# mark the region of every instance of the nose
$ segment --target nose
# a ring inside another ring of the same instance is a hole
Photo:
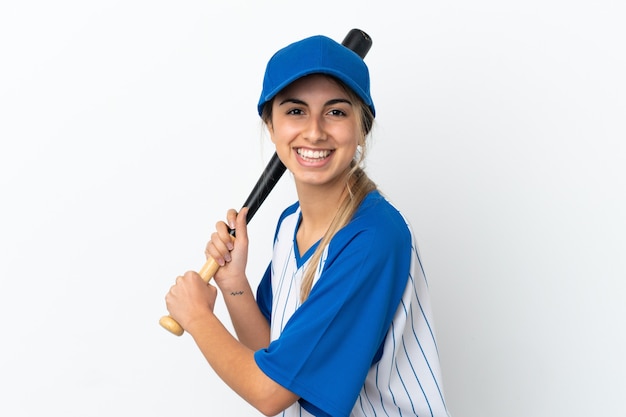
[[[322,141],[327,139],[327,134],[325,129],[323,117],[321,116],[317,116],[313,117],[310,117],[307,124],[305,128],[304,135],[305,139],[311,142],[315,142]]]

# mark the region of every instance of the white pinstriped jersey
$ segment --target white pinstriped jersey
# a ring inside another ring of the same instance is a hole
[[[295,238],[300,215],[297,204],[287,209],[281,218],[277,231],[271,267],[261,283],[257,295],[259,305],[271,322],[271,345],[266,349],[256,352],[255,357],[260,368],[271,378],[299,395],[302,399],[279,415],[284,417],[321,416],[421,416],[439,417],[448,416],[443,395],[438,354],[433,328],[427,284],[418,251],[410,227],[399,213],[377,192],[372,192],[366,199],[350,224],[341,230],[324,250],[309,298],[301,305],[299,299],[300,282],[313,248],[300,258]]]

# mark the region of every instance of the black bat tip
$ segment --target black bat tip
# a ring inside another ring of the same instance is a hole
[[[362,58],[366,56],[372,45],[372,39],[367,33],[359,29],[355,28],[351,29],[342,42],[342,46],[343,45],[352,50],[356,53]]]

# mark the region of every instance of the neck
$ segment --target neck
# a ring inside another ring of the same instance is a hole
[[[347,193],[347,187],[328,189],[319,189],[324,187],[309,187],[313,189],[302,189],[307,187],[298,187],[298,195],[302,217],[300,225],[297,232],[297,239],[300,250],[303,254],[312,245],[323,237],[330,226],[337,213],[340,206]]]
[[[304,193],[298,192],[298,196],[302,215],[302,224],[312,229],[327,229],[338,210],[348,190],[345,187],[342,189],[332,191],[328,190],[317,190],[320,192],[310,193]]]

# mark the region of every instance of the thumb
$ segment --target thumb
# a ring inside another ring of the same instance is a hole
[[[248,240],[247,229],[247,215],[249,210],[248,207],[243,207],[239,212],[236,218],[235,226],[236,236],[237,239],[243,239]]]

